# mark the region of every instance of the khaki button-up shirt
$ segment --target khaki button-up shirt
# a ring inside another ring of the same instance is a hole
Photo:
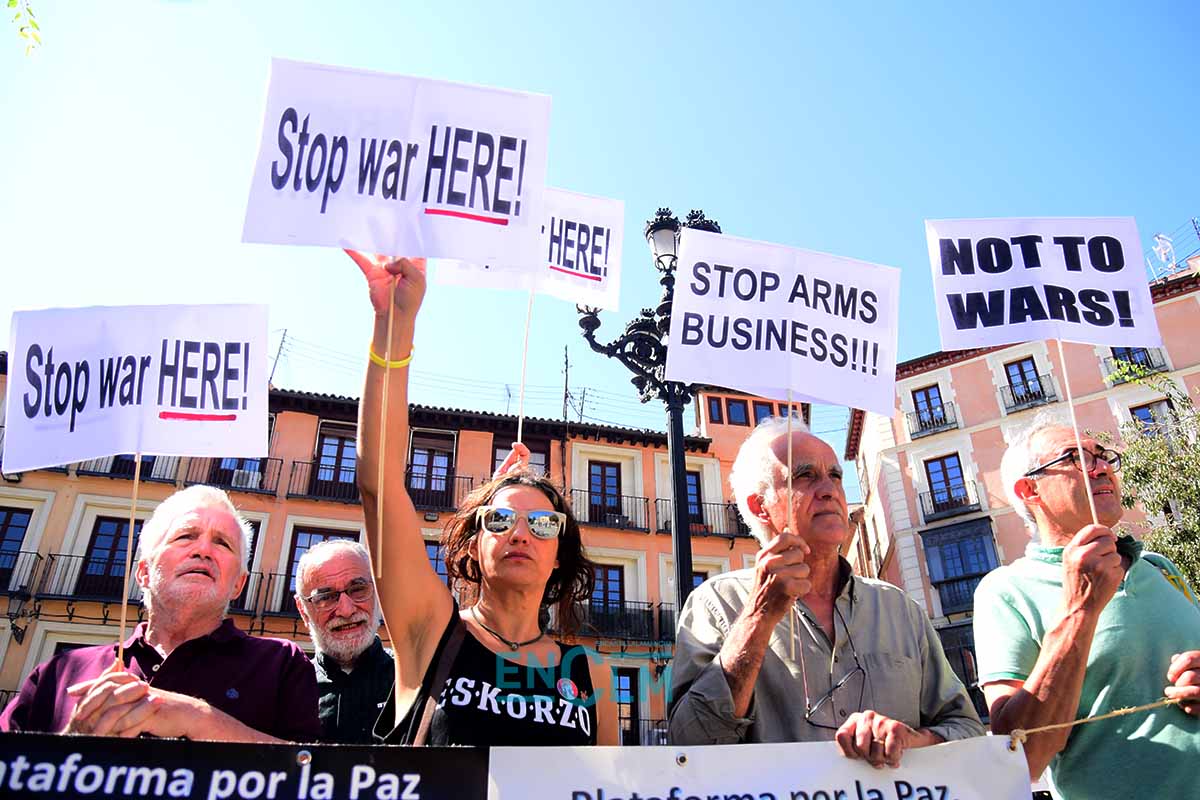
[[[796,656],[803,658],[806,677],[791,656],[789,620],[786,615],[772,633],[746,717],[734,716],[732,694],[717,654],[747,601],[755,577],[752,568],[728,573],[707,581],[690,595],[680,615],[673,664],[670,727],[671,741],[676,744],[722,744],[746,742],[832,741],[836,730],[852,713],[869,709],[917,728],[926,728],[950,741],[984,734],[984,729],[962,683],[951,669],[929,617],[909,596],[891,584],[850,575],[849,563],[843,562],[843,574],[849,576],[835,602],[835,639],[831,642],[803,601],[797,602],[793,618]],[[819,706],[811,718],[815,725],[805,719],[805,676],[810,706]],[[829,696],[832,687],[853,671],[849,679]]]

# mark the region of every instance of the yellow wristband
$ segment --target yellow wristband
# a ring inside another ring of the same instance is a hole
[[[375,353],[369,345],[369,357],[371,362],[387,369],[408,367],[413,357],[413,350],[406,358],[396,361],[387,361]]]

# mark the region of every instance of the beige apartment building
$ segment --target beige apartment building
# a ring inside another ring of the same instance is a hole
[[[1166,400],[1148,388],[1109,377],[1123,360],[1165,375],[1194,397],[1200,388],[1200,256],[1190,270],[1150,285],[1163,348],[1105,347],[1066,343],[1061,361],[1056,341],[1038,341],[1001,347],[934,353],[897,364],[895,413],[890,417],[853,410],[843,456],[857,465],[863,505],[848,553],[857,570],[900,585],[927,610],[959,675],[969,684],[975,680],[971,620],[974,589],[984,574],[1023,555],[1030,536],[1026,527],[1007,502],[998,469],[1008,440],[1043,408],[1069,419],[1065,383],[1068,373],[1076,412],[1081,429],[1117,433],[1120,426],[1133,420],[1150,421]],[[1124,519],[1135,531],[1148,523],[1141,511],[1131,511]]]
[[[585,611],[586,626],[581,640],[604,655],[614,672],[615,696],[601,699],[601,713],[618,715],[624,744],[665,743],[666,699],[676,617],[674,575],[670,528],[672,494],[665,433],[612,426],[526,418],[523,439],[532,451],[532,462],[567,489],[596,569],[596,589]],[[255,529],[246,588],[230,609],[239,627],[255,634],[289,638],[312,650],[293,600],[296,561],[317,541],[341,537],[364,541],[364,520],[356,485],[355,446],[357,399],[273,388],[270,394],[269,456],[259,459],[143,457],[134,535],[161,500],[180,487],[204,482],[225,489]],[[116,641],[134,469],[133,456],[115,456],[17,475],[4,473],[0,486],[0,584],[6,619],[0,620],[0,703],[5,703],[35,666],[65,648]],[[686,437],[687,485],[694,584],[718,573],[752,565],[757,546],[729,499],[728,469],[737,448],[757,418],[782,411],[775,403],[711,388],[696,397],[698,435]],[[466,493],[489,477],[508,452],[516,435],[517,419],[512,415],[413,405],[406,456],[408,489],[422,518],[428,556],[444,576],[439,540],[443,525]],[[143,616],[136,584],[129,594],[133,623]],[[7,357],[0,353],[0,403],[7,378]]]

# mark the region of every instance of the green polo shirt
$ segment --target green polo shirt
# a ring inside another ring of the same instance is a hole
[[[1121,585],[1099,618],[1076,715],[1077,720],[1161,699],[1172,654],[1200,648],[1200,607],[1186,581],[1169,559],[1141,551],[1141,545],[1131,540],[1125,545],[1134,560]],[[1197,767],[1200,762],[1200,721],[1171,706],[1075,727],[1065,748],[1050,762],[1051,793],[1058,798],[1074,798],[1194,797],[1197,790]],[[1024,557],[985,576],[975,593],[974,626],[980,684],[1003,680],[1026,680],[1038,660],[1044,635],[1060,620],[1063,596],[1062,549],[1030,544]]]

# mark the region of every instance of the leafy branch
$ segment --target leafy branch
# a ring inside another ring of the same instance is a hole
[[[28,0],[7,0],[7,8],[13,12],[12,23],[16,25],[19,35],[25,43],[25,51],[27,56],[37,47],[41,45],[40,27]]]

